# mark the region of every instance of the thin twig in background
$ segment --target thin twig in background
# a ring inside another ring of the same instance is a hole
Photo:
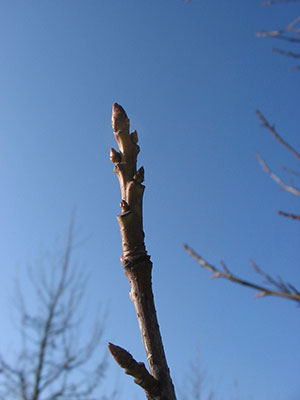
[[[283,55],[288,56],[286,57],[296,58],[300,58],[300,53],[295,53],[290,51],[286,51],[281,49],[275,48],[272,49],[272,50],[277,53]]]
[[[73,247],[73,216],[70,225],[66,244],[62,252],[42,260],[35,268],[28,271],[28,277],[32,285],[31,290],[36,308],[27,310],[26,298],[22,295],[19,280],[16,303],[20,326],[22,344],[15,361],[10,363],[0,356],[0,399],[21,398],[25,400],[67,400],[73,398],[80,400],[93,400],[96,389],[101,385],[107,364],[106,357],[96,354],[103,332],[103,327],[96,319],[94,328],[85,338],[84,344],[80,340],[80,328],[82,321],[80,313],[85,286],[85,278],[82,270],[77,269],[71,262]],[[93,362],[94,355],[94,367],[88,362]]]
[[[280,210],[279,209],[278,214],[295,220],[300,220],[300,215],[292,214],[294,213],[288,213]]]
[[[297,178],[300,178],[300,172],[294,170],[285,166],[281,166],[281,169],[292,175],[297,176]]]
[[[300,153],[297,151],[279,135],[275,129],[273,125],[272,127],[269,123],[259,110],[256,110],[256,113],[260,120],[261,120],[262,124],[265,128],[269,130],[278,142],[279,142],[285,147],[299,160],[300,160]]]
[[[260,285],[245,280],[231,273],[228,268],[223,262],[221,263],[223,270],[217,268],[208,262],[194,251],[186,244],[182,245],[188,253],[204,268],[208,270],[214,274],[210,278],[224,278],[231,281],[236,283],[259,291],[255,296],[256,298],[260,297],[271,296],[275,296],[284,298],[295,301],[300,302],[300,293],[295,287],[288,283],[284,283],[279,277],[277,280],[273,278],[269,275],[264,272],[252,261],[250,262],[255,271],[262,276],[263,276],[267,283],[276,288],[276,290],[273,290],[265,286]]]
[[[269,174],[270,177],[285,190],[293,194],[294,195],[300,195],[300,189],[297,188],[291,185],[288,185],[279,178],[268,166],[258,153],[257,154],[257,159],[264,171]]]
[[[300,29],[299,25],[300,19],[300,15],[282,29],[277,29],[269,31],[260,30],[256,32],[256,36],[261,37],[275,39],[283,41],[288,42],[293,45],[296,45],[300,43]],[[289,57],[295,58],[299,58],[298,53],[298,47],[296,51],[292,51],[289,49],[283,49],[273,48],[272,50],[278,54]],[[270,1],[266,1],[260,4],[266,6],[282,3],[294,2],[298,0],[272,0]],[[300,69],[300,65],[291,66],[291,70],[296,70]]]
[[[292,2],[296,2],[299,0],[268,0],[270,1],[265,1],[260,4],[263,6],[268,6],[280,3],[287,3]]]

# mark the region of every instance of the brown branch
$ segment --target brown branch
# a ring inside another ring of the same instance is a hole
[[[231,273],[224,263],[222,263],[223,271],[210,264],[199,255],[186,244],[182,245],[188,253],[204,268],[208,270],[214,274],[210,278],[224,278],[231,281],[236,283],[259,291],[255,296],[256,298],[260,297],[264,297],[270,295],[284,298],[300,302],[300,292],[296,290],[293,286],[289,284],[285,284],[281,281],[277,281],[265,273],[260,269],[252,261],[251,264],[257,273],[261,275],[266,279],[268,283],[276,287],[279,290],[272,290],[264,286],[253,283],[240,278],[235,275]]]
[[[265,162],[260,156],[258,152],[257,155],[257,159],[264,171],[269,174],[271,178],[285,190],[293,194],[294,195],[300,195],[300,189],[290,185],[288,185],[279,178],[268,166]]]
[[[291,213],[287,213],[283,211],[278,211],[278,214],[295,220],[300,220],[300,215],[293,214]]]
[[[272,38],[289,42],[294,43],[300,43],[300,39],[298,37],[292,36],[287,36],[286,33],[290,33],[285,30],[281,30],[277,29],[279,30],[269,31],[257,31],[256,34],[257,37],[265,37]]]
[[[272,38],[280,36],[283,32],[282,30],[267,31],[263,31],[259,30],[261,31],[256,31],[256,36],[259,37],[272,37]]]
[[[281,169],[292,175],[297,176],[295,177],[300,178],[300,174],[299,172],[285,166],[281,166]]]
[[[300,16],[299,16],[295,19],[284,28],[282,29],[277,29],[270,31],[263,31],[261,30],[256,32],[256,36],[258,37],[271,38],[287,42],[294,44],[300,44],[300,27],[299,29]],[[295,58],[299,58],[298,52],[288,51],[280,49],[274,48],[273,47],[273,51],[279,54],[286,56]],[[298,1],[296,0],[272,0],[268,1],[264,1],[261,5],[266,6],[272,5],[280,3],[287,3],[293,1]],[[300,65],[291,67],[292,70],[296,70],[300,69]]]
[[[294,28],[300,21],[300,16],[299,16],[289,24],[286,29],[288,31],[293,31],[297,33],[299,33],[299,29],[294,29]]]
[[[299,0],[268,0],[270,1],[265,1],[260,4],[263,6],[268,6],[276,4],[282,3],[297,2]]]
[[[286,51],[278,48],[274,48],[271,50],[278,54],[292,58],[300,59],[300,53],[290,52],[292,51]],[[296,65],[291,67],[292,70],[296,70],[300,69],[300,65]]]
[[[271,49],[278,54],[293,58],[298,58],[296,59],[300,58],[300,53],[295,53],[290,51],[286,51],[281,49],[275,48]]]
[[[136,130],[129,134],[129,120],[125,111],[120,105],[114,102],[112,114],[112,126],[119,150],[111,149],[110,158],[115,165],[114,170],[119,180],[121,192],[121,212],[117,217],[120,227],[123,251],[121,262],[131,285],[130,297],[135,307],[151,375],[160,384],[161,392],[156,400],[175,400],[176,398],[165,355],[154,303],[151,278],[152,270],[152,263],[146,251],[144,240],[142,205],[145,186],[142,183],[144,179],[144,171],[143,167],[137,170],[137,156],[140,150],[137,144],[138,138]]]
[[[125,373],[134,377],[134,382],[143,388],[146,394],[149,399],[155,398],[160,395],[160,387],[159,383],[147,370],[144,363],[136,361],[129,352],[120,347],[113,344],[109,343],[108,347],[112,355],[117,363],[123,368]]]
[[[256,110],[256,113],[265,128],[271,132],[272,134],[278,142],[279,142],[285,147],[299,160],[300,160],[300,153],[298,152],[278,134],[273,126],[271,126],[259,110]]]

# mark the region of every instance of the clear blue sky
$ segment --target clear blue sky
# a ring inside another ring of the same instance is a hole
[[[234,381],[238,382],[238,400],[300,400],[299,308],[291,302],[274,298],[253,299],[254,292],[221,280],[212,280],[182,249],[185,241],[213,264],[223,259],[234,272],[252,280],[256,278],[247,261],[252,258],[265,270],[297,284],[300,278],[299,259],[299,224],[276,215],[278,209],[300,213],[297,199],[277,187],[257,164],[255,155],[258,151],[277,172],[281,164],[297,169],[297,163],[261,126],[253,111],[258,107],[289,142],[299,149],[299,73],[290,71],[291,61],[271,52],[272,42],[255,37],[255,30],[282,27],[298,16],[297,4],[261,7],[259,1],[213,1],[193,0],[189,3],[179,0],[87,0],[9,1],[1,2],[0,25],[0,171],[0,251],[1,351],[10,355],[18,338],[10,317],[14,275],[23,273],[28,262],[34,261],[41,248],[53,247],[56,238],[64,239],[73,206],[77,205],[77,229],[79,238],[90,238],[74,253],[74,259],[83,262],[91,277],[88,290],[90,316],[99,303],[109,309],[104,341],[111,341],[126,348],[141,362],[145,358],[134,310],[128,295],[129,286],[120,264],[121,244],[116,215],[119,211],[120,194],[118,182],[109,159],[109,148],[115,145],[110,122],[112,105],[115,100],[126,109],[133,129],[137,129],[141,147],[139,164],[145,167],[146,187],[144,201],[146,244],[154,264],[153,279],[158,315],[172,376],[178,388],[182,388],[197,348],[202,367],[207,371],[207,385],[214,388],[220,400],[234,399]],[[143,392],[112,363],[107,384],[113,386],[116,376],[123,391],[122,399],[144,399]]]

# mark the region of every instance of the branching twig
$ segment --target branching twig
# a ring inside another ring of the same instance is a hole
[[[285,35],[286,31],[284,30],[275,30],[273,31],[257,31],[256,34],[257,37],[265,37],[272,38],[289,42],[294,43],[300,43],[300,39],[297,37],[293,37]]]
[[[119,150],[111,149],[110,158],[115,165],[114,170],[119,180],[121,192],[121,213],[117,216],[120,227],[123,251],[121,261],[131,286],[130,296],[135,308],[151,374],[154,380],[159,382],[161,392],[155,400],[175,400],[176,398],[165,355],[156,314],[153,295],[151,278],[152,270],[152,263],[146,251],[144,240],[142,204],[145,187],[142,183],[144,179],[144,168],[136,169],[137,156],[141,148],[137,145],[138,139],[136,130],[129,134],[129,120],[125,111],[121,106],[116,103],[113,105],[112,124],[115,138],[118,144]]]
[[[269,130],[278,142],[279,142],[285,147],[299,160],[300,160],[300,153],[297,151],[279,135],[276,131],[274,127],[275,126],[271,126],[259,110],[256,110],[256,113],[265,128]]]
[[[265,1],[260,4],[263,6],[268,6],[280,3],[296,2],[299,0],[268,0],[270,1]]]
[[[36,310],[27,311],[25,299],[19,292],[20,300],[17,309],[21,322],[20,327],[22,338],[22,346],[16,360],[12,365],[0,357],[0,399],[21,398],[27,400],[65,400],[73,398],[80,400],[92,400],[92,394],[100,384],[106,367],[106,357],[98,361],[94,368],[89,369],[89,363],[95,354],[101,339],[102,329],[98,321],[88,341],[81,345],[74,342],[75,337],[79,339],[80,315],[80,306],[84,289],[83,272],[78,270],[71,265],[71,256],[73,248],[73,218],[69,230],[68,239],[63,253],[56,264],[56,259],[47,260],[50,265],[44,266],[39,264],[40,270],[34,268],[29,275],[33,288],[34,304],[38,305]],[[87,375],[83,379],[79,380],[80,374]]]
[[[154,398],[160,395],[160,388],[159,383],[147,370],[144,363],[136,361],[129,352],[122,348],[111,343],[109,343],[109,349],[115,360],[125,371],[125,373],[134,377],[134,382],[138,385],[142,387],[146,393],[147,398]]]
[[[283,189],[293,194],[294,195],[300,195],[300,189],[290,185],[288,185],[279,178],[268,166],[258,153],[257,152],[257,157],[258,161],[265,172],[269,174],[272,179],[282,187],[282,189]]]
[[[291,43],[295,45],[300,43],[300,29],[297,25],[300,21],[300,16],[299,16],[290,23],[283,29],[278,29],[270,31],[257,31],[255,36],[261,37],[277,39],[283,41]],[[287,51],[283,49],[273,48],[273,51],[279,54],[286,56],[295,58],[299,58],[298,52],[291,51]],[[287,3],[296,0],[272,0],[261,3],[261,5],[266,6],[272,5],[280,3]],[[300,69],[299,65],[294,67],[293,65],[292,70]]]
[[[208,270],[213,273],[212,278],[224,278],[239,284],[260,291],[255,296],[256,298],[260,297],[264,297],[270,295],[284,298],[300,302],[300,292],[294,288],[291,284],[285,284],[280,280],[276,280],[267,274],[262,271],[258,266],[251,261],[251,265],[252,265],[256,272],[263,276],[266,280],[268,284],[272,285],[278,290],[272,290],[264,286],[253,283],[240,278],[230,272],[228,268],[222,262],[223,271],[210,264],[199,255],[186,244],[182,245],[188,253],[194,258],[195,258],[202,267]]]

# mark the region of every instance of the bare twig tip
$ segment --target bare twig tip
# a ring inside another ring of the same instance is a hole
[[[129,128],[129,120],[127,115],[125,111],[122,106],[117,103],[113,103],[112,116],[112,125],[114,132],[120,131]]]
[[[300,215],[292,214],[294,213],[289,213],[279,210],[278,213],[279,215],[290,218],[296,220],[300,220]]]
[[[123,368],[127,368],[130,364],[133,358],[131,354],[127,351],[119,346],[109,343],[108,346],[109,350],[117,363]]]

